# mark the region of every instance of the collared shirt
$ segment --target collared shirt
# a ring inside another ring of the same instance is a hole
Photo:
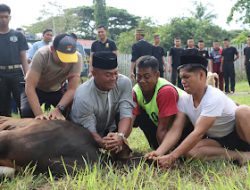
[[[45,47],[40,48],[34,56],[30,65],[31,70],[36,72],[40,77],[37,86],[37,88],[43,91],[48,92],[53,92],[57,91],[61,88],[63,83],[68,79],[74,76],[80,76],[80,74],[82,66],[82,57],[80,53],[76,53],[78,54],[78,62],[74,63],[68,63],[64,64],[60,63],[56,63],[53,58],[53,56],[49,46],[45,46]]]
[[[209,59],[209,54],[207,50],[203,49],[198,49],[198,55],[199,55],[207,59]]]
[[[28,59],[30,59],[31,60],[36,52],[37,52],[37,50],[45,46],[50,45],[50,43],[43,41],[45,40],[40,40],[42,41],[35,42],[32,46],[28,51]]]
[[[25,36],[21,33],[11,29],[8,33],[2,34],[0,34],[0,64],[1,66],[12,65],[21,64],[21,61],[20,52],[28,49],[28,47]]]
[[[102,91],[96,87],[95,82],[93,77],[78,87],[75,94],[71,112],[70,116],[71,116],[72,121],[86,128],[91,132],[96,132],[103,137],[106,133],[110,131],[114,131],[117,127],[115,123],[115,117],[119,112],[120,119],[125,118],[132,118],[133,103],[132,94],[132,85],[130,79],[123,75],[119,74],[116,85],[112,90],[108,91]]]
[[[117,47],[114,41],[113,41],[109,39],[107,39],[104,43],[99,40],[94,41],[91,47],[91,52],[109,51],[110,52],[117,51]]]

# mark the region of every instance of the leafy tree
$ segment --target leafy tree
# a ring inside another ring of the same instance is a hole
[[[66,9],[58,16],[53,17],[56,24],[57,32],[76,32],[80,36],[86,39],[96,39],[95,28],[96,30],[96,25],[94,15],[94,6],[82,6],[77,8]],[[109,34],[111,38],[115,40],[119,35],[121,33],[135,28],[138,24],[141,18],[128,13],[126,10],[111,7],[107,7],[108,22],[109,24],[108,29],[109,27]],[[52,28],[52,18],[50,17],[43,20],[40,18],[38,22],[31,25],[24,27],[31,33],[37,33],[41,32],[45,28]]]
[[[105,0],[95,0],[93,1],[94,5],[94,14],[96,25],[96,26],[101,25],[103,25],[107,27],[108,25],[108,20],[106,10],[106,4]]]
[[[206,20],[201,20],[201,21],[194,18],[174,18],[169,22],[171,23],[162,26],[158,28],[158,33],[160,34],[162,42],[162,46],[166,49],[164,50],[169,50],[174,44],[173,42],[175,37],[179,37],[181,38],[183,47],[187,46],[186,45],[186,42],[189,37],[193,37],[196,43],[199,39],[203,39],[208,47],[212,44],[213,40],[221,40],[226,37],[228,36],[228,32]]]
[[[134,30],[127,31],[120,34],[116,41],[116,42],[118,46],[119,52],[124,53],[130,54],[131,52],[132,45],[136,42],[135,37],[135,30],[133,29]],[[139,24],[138,23],[138,28],[141,28],[145,30],[145,40],[149,41],[147,42],[152,42],[153,40],[153,36],[157,30],[158,28],[152,21],[150,18],[146,18],[146,19],[141,20]]]
[[[234,14],[237,13],[241,13],[241,16],[236,20],[239,21],[240,21],[244,23],[245,24],[250,24],[250,1],[248,0],[237,0],[237,1],[231,9],[230,14],[227,19],[227,21],[228,23],[232,21],[234,17]]]
[[[246,40],[249,34],[249,31],[247,30],[245,30],[239,33],[238,34],[236,37],[231,40],[231,43],[234,44],[240,45],[241,44],[245,44],[246,42]]]
[[[129,14],[126,10],[122,9],[118,9],[113,7],[107,7],[108,23],[109,23],[108,26],[110,36],[112,39],[116,39],[118,37],[120,33],[133,29],[138,25],[140,18],[140,17]]]
[[[197,19],[201,21],[202,20],[211,21],[217,17],[217,15],[215,14],[213,14],[213,10],[208,10],[209,4],[207,4],[205,5],[200,2],[196,1],[194,3],[195,8],[194,11],[190,11],[192,15],[195,19]]]
[[[92,40],[96,39],[95,29],[96,27],[94,15],[94,10],[93,6],[81,6],[83,7],[78,7],[71,10],[77,15],[79,21],[76,27],[76,29],[81,35],[83,37],[87,39],[92,39]]]

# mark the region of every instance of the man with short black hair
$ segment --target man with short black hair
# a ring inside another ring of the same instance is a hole
[[[34,117],[37,119],[59,119],[63,120],[65,119],[64,115],[66,110],[72,102],[76,89],[79,84],[80,80],[80,74],[82,66],[82,58],[81,54],[76,51],[76,43],[74,39],[69,35],[64,33],[56,36],[51,46],[46,46],[39,49],[33,58],[28,72],[26,78],[25,91],[22,95],[21,103],[22,117]],[[55,109],[51,111],[48,115],[44,113],[41,107],[43,103],[47,104],[49,106],[53,105]],[[65,93],[64,84],[67,79],[68,82],[67,89]]]
[[[93,54],[96,52],[111,52],[116,54],[117,56],[117,47],[114,41],[108,38],[107,35],[107,28],[103,25],[99,25],[97,28],[97,30],[98,40],[94,41],[91,46],[90,58],[89,63],[89,76],[92,76],[92,62]]]
[[[92,70],[93,77],[78,87],[75,94],[71,112],[71,117],[72,121],[88,129],[100,147],[115,153],[122,151],[126,138],[131,134],[131,124],[133,104],[132,95],[132,85],[130,79],[125,76],[118,73],[118,66],[116,54],[111,52],[97,52],[93,54],[93,72]]]
[[[22,90],[20,83],[24,81],[24,76],[28,69],[28,65],[26,55],[26,51],[28,47],[26,40],[24,36],[21,32],[16,31],[9,28],[9,23],[11,19],[10,15],[11,11],[10,7],[4,4],[0,4],[0,115],[5,116],[11,116],[11,93],[13,96],[20,112],[20,95]]]
[[[194,38],[190,37],[189,39],[188,37],[187,43],[187,47],[184,51],[183,55],[199,55],[199,53],[197,47],[196,48],[195,43]]]
[[[132,49],[132,54],[130,72],[130,78],[133,80],[135,80],[135,76],[136,70],[135,71],[136,63],[137,59],[141,57],[141,56],[148,55],[153,55],[153,45],[148,42],[144,39],[145,35],[145,31],[142,29],[136,29],[135,34],[135,38],[137,42],[133,44]]]
[[[144,133],[152,149],[156,149],[161,143],[165,135],[171,127],[173,121],[178,111],[177,104],[181,97],[185,92],[171,84],[171,83],[164,79],[159,77],[158,61],[155,57],[151,56],[142,56],[137,60],[136,67],[136,76],[137,84],[133,88],[133,96],[134,102],[136,106],[133,111],[133,124],[136,128],[138,125]]]
[[[181,65],[178,69],[183,83],[184,89],[188,94],[183,95],[178,104],[179,112],[171,128],[164,138],[164,139],[161,145],[157,150],[146,155],[147,158],[158,160],[160,167],[168,168],[181,156],[210,160],[217,159],[238,160],[241,164],[250,160],[250,126],[249,121],[250,107],[246,106],[242,106],[238,107],[231,99],[218,89],[206,84],[207,76],[207,60],[200,56],[182,56]],[[187,116],[190,120],[194,127],[193,131],[185,138],[179,146],[175,147],[182,133]]]
[[[157,59],[159,63],[159,67],[160,77],[164,78],[164,72],[166,72],[166,66],[164,58],[164,54],[165,55],[163,47],[160,46],[160,36],[161,35],[157,34],[155,35],[154,36],[154,40],[153,55]]]
[[[180,58],[183,53],[184,53],[184,49],[181,46],[181,39],[178,37],[177,36],[174,40],[174,42],[175,46],[170,49],[168,59],[169,68],[169,72],[171,72],[171,82],[173,85],[177,85],[179,88],[183,89],[180,78],[179,77],[177,71],[177,69],[180,64]]]
[[[244,48],[244,58],[245,58],[244,60],[246,71],[248,81],[249,85],[250,88],[250,36],[248,36],[247,39],[247,47]]]
[[[232,46],[230,46],[230,42],[229,39],[225,38],[223,44],[224,42],[224,47],[222,53],[222,58],[220,70],[223,72],[225,83],[225,92],[226,94],[230,93],[230,92],[231,89],[231,93],[235,93],[235,73],[234,62],[239,58],[239,54],[236,48]],[[229,78],[230,80],[230,90],[229,89]]]
[[[42,33],[42,37],[43,37],[41,41],[35,42],[36,43],[32,44],[32,46],[28,51],[28,62],[30,63],[33,57],[37,51],[39,49],[45,46],[50,45],[50,41],[51,42],[53,37],[53,33],[52,29],[45,29]]]

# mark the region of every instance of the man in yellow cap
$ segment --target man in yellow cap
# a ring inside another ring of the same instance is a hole
[[[47,46],[40,49],[37,52],[34,56],[31,63],[30,68],[26,76],[25,93],[22,94],[21,99],[21,117],[34,117],[37,119],[65,119],[63,115],[68,105],[72,102],[75,91],[79,83],[80,79],[80,74],[82,66],[82,58],[80,54],[76,50],[76,43],[74,39],[70,35],[66,34],[61,34],[56,36],[51,46]],[[47,115],[43,113],[41,106],[44,102],[48,105],[53,105],[55,108]],[[67,79],[68,83],[66,92],[63,85]]]

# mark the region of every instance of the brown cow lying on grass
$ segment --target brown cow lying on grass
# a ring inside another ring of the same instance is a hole
[[[100,154],[98,147],[88,130],[73,123],[68,121],[50,120],[20,119],[4,117],[0,117],[0,166],[10,167],[19,170],[17,168],[36,165],[36,172],[44,172],[48,171],[48,166],[52,172],[52,173],[60,175],[66,173],[62,161],[62,157],[68,173],[73,172],[73,168],[76,163],[79,168],[84,167],[86,163],[92,163],[99,160]],[[3,168],[4,172],[15,171],[8,168]],[[125,156],[128,156],[131,151],[127,145],[127,151]]]

